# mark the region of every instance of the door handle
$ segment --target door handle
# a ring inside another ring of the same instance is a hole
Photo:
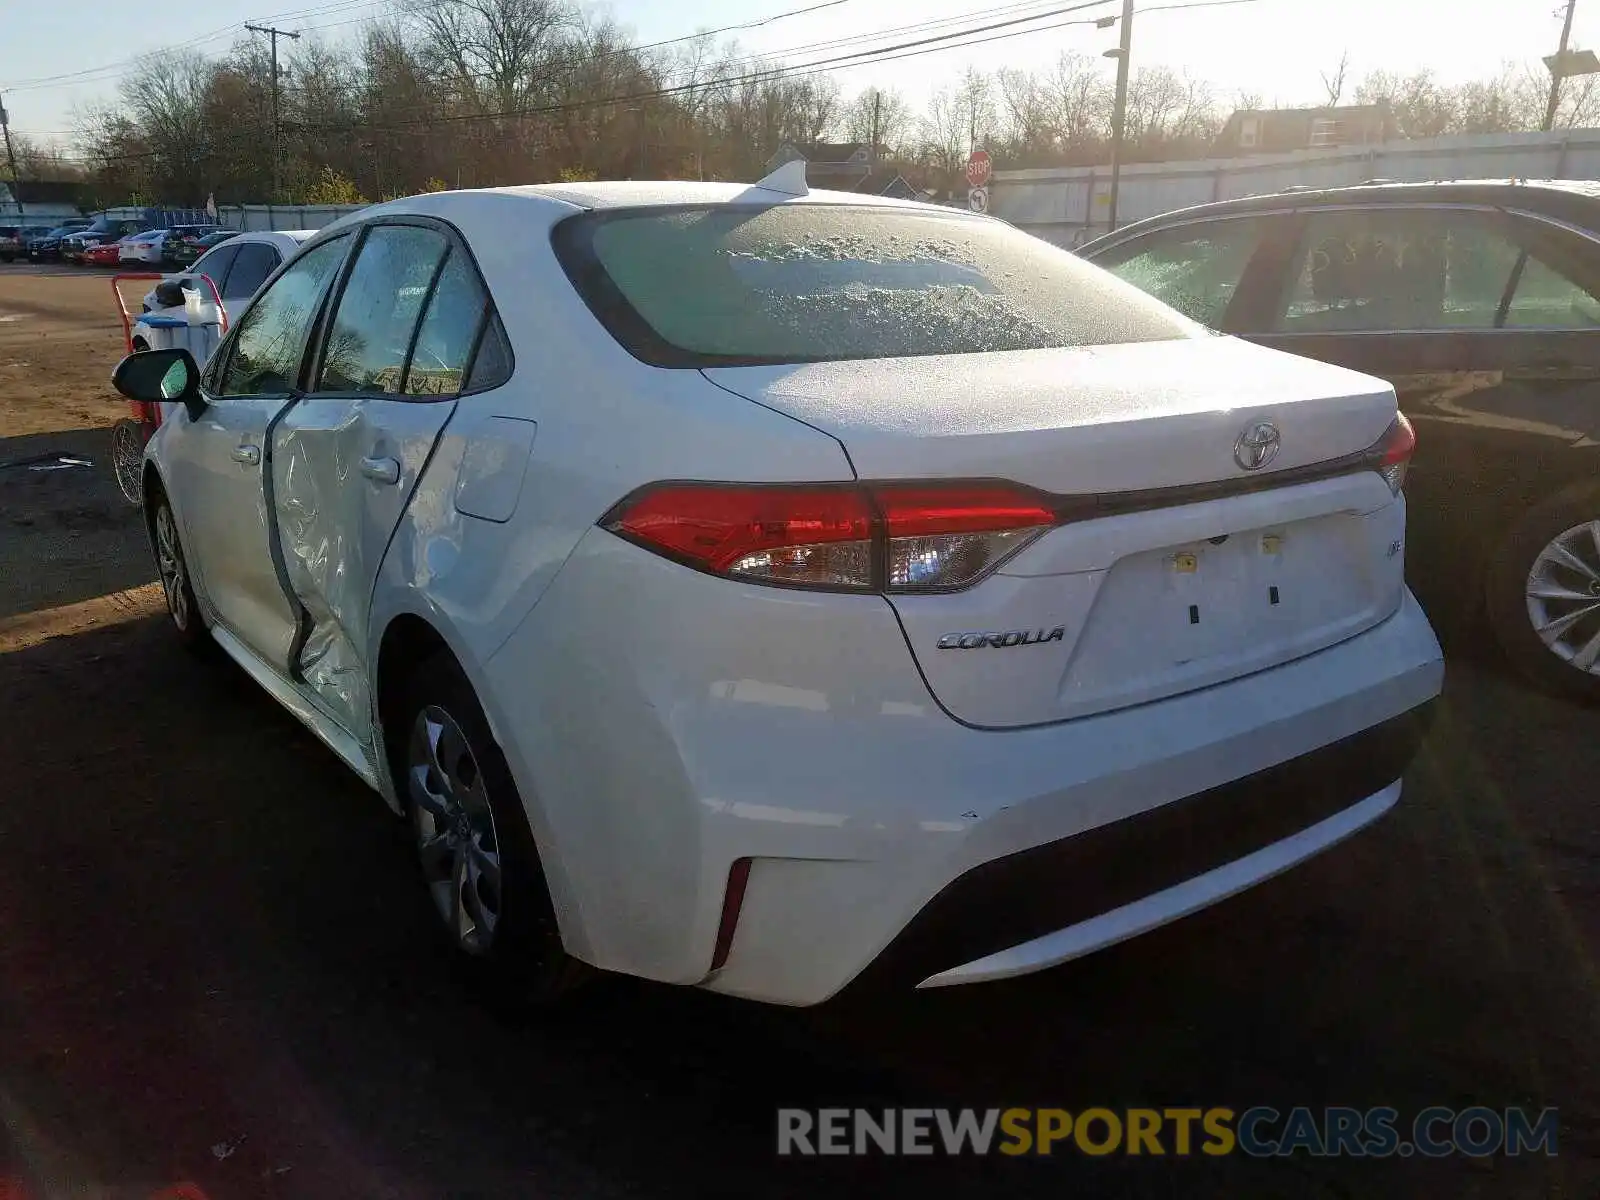
[[[401,470],[399,462],[393,458],[383,457],[364,457],[360,463],[360,469],[363,476],[375,482],[391,485],[397,484],[400,478]]]
[[[233,450],[231,456],[234,461],[249,466],[255,466],[260,464],[261,454],[258,446],[247,444],[241,444]]]

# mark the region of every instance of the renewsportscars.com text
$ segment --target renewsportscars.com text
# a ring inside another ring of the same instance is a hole
[[[1557,1154],[1557,1110],[1428,1107],[1405,1119],[1396,1108],[1297,1107],[1284,1111],[1263,1105],[1241,1110],[1215,1106],[1117,1109],[1093,1107],[1075,1111],[1059,1108],[960,1109],[913,1108],[874,1110],[835,1108],[778,1110],[777,1151],[780,1156],[917,1155],[1048,1155],[1059,1153],[1144,1156],[1357,1157],[1412,1157]]]

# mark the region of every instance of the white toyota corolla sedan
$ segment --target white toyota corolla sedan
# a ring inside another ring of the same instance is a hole
[[[786,1004],[821,1002],[861,975],[931,987],[1013,976],[1056,965],[1180,917],[1278,873],[1371,823],[1394,805],[1444,674],[1435,635],[1403,583],[1406,469],[1414,441],[1387,383],[1212,334],[1090,264],[987,217],[873,197],[814,192],[789,168],[759,184],[597,183],[432,194],[372,206],[319,233],[259,291],[202,372],[182,349],[128,357],[115,379],[126,396],[170,404],[145,460],[146,513],[174,627],[189,644],[220,647],[409,820],[441,924],[476,970],[520,995],[552,995],[594,967]]]

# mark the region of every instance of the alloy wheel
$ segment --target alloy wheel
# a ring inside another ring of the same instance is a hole
[[[1590,675],[1600,675],[1600,518],[1570,528],[1550,541],[1537,556],[1527,579],[1526,597],[1528,616],[1535,632],[1549,650],[1571,666]]]
[[[186,632],[189,628],[191,616],[188,598],[189,592],[186,568],[171,508],[163,502],[157,510],[155,521],[157,567],[170,615],[178,629]]]
[[[502,909],[502,865],[498,838],[482,772],[468,740],[455,720],[442,708],[430,705],[421,710],[414,725],[408,752],[407,775],[416,841],[426,883],[440,916],[458,945],[471,954],[489,952]]]

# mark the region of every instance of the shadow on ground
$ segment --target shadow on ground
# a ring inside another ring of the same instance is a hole
[[[110,464],[110,428],[92,428],[0,438],[0,579],[0,617],[69,604],[151,581],[156,575],[142,529],[140,510],[123,499]],[[57,460],[60,455],[90,462],[89,466],[62,466]]]
[[[1597,746],[1590,716],[1469,668],[1453,675],[1443,716],[1395,814],[1348,846],[1226,905],[1130,944],[1027,981],[925,994],[860,995],[798,1013],[630,981],[601,984],[558,1014],[513,1020],[476,1003],[432,934],[432,911],[412,875],[402,833],[377,800],[230,665],[185,657],[161,619],[150,616],[0,654],[0,759],[14,769],[0,806],[0,1112],[18,1165],[38,1176],[141,1187],[192,1177],[214,1196],[872,1196],[913,1184],[930,1196],[1294,1197],[1595,1195],[1600,1105],[1591,1071],[1600,1020],[1595,968]],[[1087,1159],[1071,1152],[1048,1161],[777,1161],[775,1106],[1361,1106],[1477,1105],[1562,1108],[1561,1157],[1489,1162]]]

